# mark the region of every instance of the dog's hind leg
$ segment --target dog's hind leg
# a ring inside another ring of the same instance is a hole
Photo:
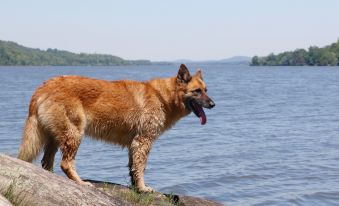
[[[75,158],[76,154],[81,142],[81,137],[82,135],[74,128],[72,128],[63,134],[63,136],[59,139],[61,140],[59,143],[62,154],[61,167],[65,174],[71,179],[80,184],[85,185],[92,185],[91,183],[85,182],[81,180],[75,169]]]
[[[155,192],[153,191],[155,190],[150,187],[145,185],[144,178],[144,171],[146,166],[147,160],[152,144],[152,140],[153,139],[140,136],[136,136],[133,140],[129,149],[130,157],[130,173],[132,182],[136,187],[139,192]]]
[[[53,171],[53,168],[55,155],[58,149],[56,142],[51,137],[48,142],[45,144],[44,149],[44,155],[41,161],[42,167],[47,170],[49,171]]]
[[[53,125],[50,132],[55,136],[55,141],[59,147],[61,151],[62,155],[61,163],[60,164],[61,168],[68,178],[80,184],[85,185],[92,185],[88,183],[81,180],[75,169],[75,157],[81,142],[82,137],[84,133],[85,125],[86,121],[84,113],[81,106],[79,105],[74,106],[74,105],[67,106],[63,105],[55,105],[54,111],[58,111],[59,115],[52,116],[51,122],[52,121],[51,125]],[[72,102],[74,104],[77,102]]]
[[[134,177],[132,170],[133,160],[132,151],[130,147],[128,150],[129,160],[128,165],[129,169],[129,173],[131,181],[131,185],[135,186],[135,182]]]

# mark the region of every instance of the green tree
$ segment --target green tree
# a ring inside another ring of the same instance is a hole
[[[306,64],[307,55],[307,51],[303,49],[298,49],[294,51],[292,55],[293,56],[292,60],[292,65],[298,66],[302,66]]]
[[[251,65],[255,66],[259,66],[260,65],[259,61],[259,57],[258,56],[254,56],[251,61]]]
[[[319,60],[319,65],[322,66],[336,66],[338,64],[338,60],[335,53],[328,51],[326,51],[322,53]]]

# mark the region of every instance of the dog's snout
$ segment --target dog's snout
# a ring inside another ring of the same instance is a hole
[[[212,100],[209,102],[209,107],[212,108],[216,105],[215,104]]]

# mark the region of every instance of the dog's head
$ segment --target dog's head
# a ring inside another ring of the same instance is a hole
[[[203,108],[207,108],[209,109],[214,108],[215,104],[212,100],[207,94],[207,89],[202,77],[202,73],[201,70],[198,70],[195,75],[191,76],[187,67],[183,64],[181,64],[177,76],[177,84],[182,88],[183,93],[183,99],[185,106],[188,111],[193,111],[195,115],[199,118],[202,125],[204,125],[207,119]]]

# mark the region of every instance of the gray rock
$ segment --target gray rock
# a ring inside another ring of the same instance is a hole
[[[92,180],[88,180],[95,186],[93,187],[79,185],[72,181],[66,178],[45,170],[35,165],[20,160],[15,158],[0,154],[0,190],[2,194],[6,194],[7,199],[0,196],[0,205],[28,205],[79,205],[86,206],[93,205],[100,206],[145,205],[154,205],[171,206],[175,205],[186,206],[219,206],[223,204],[199,198],[177,195],[171,195],[159,193],[145,194],[140,194],[126,186]]]

